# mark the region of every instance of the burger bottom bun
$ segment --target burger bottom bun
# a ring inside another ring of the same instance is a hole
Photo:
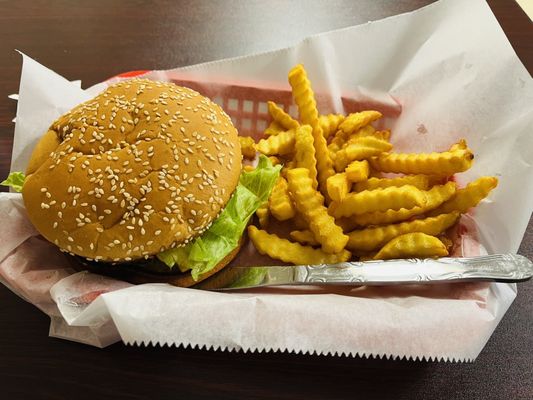
[[[163,263],[156,258],[147,261],[141,260],[138,262],[123,263],[114,265],[100,262],[94,262],[83,259],[78,263],[74,263],[74,268],[81,272],[87,270],[90,272],[108,276],[135,284],[154,283],[166,283],[180,287],[191,287],[208,278],[220,271],[232,261],[241,249],[244,240],[242,237],[238,246],[227,255],[211,270],[199,276],[198,280],[194,280],[190,272],[181,273],[176,267],[177,273],[158,273],[149,271],[150,266],[154,266],[158,269],[167,268]]]

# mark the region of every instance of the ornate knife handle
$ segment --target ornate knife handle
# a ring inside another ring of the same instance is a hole
[[[350,262],[331,265],[304,265],[296,267],[294,279],[295,283],[324,284],[337,284],[364,283],[378,285],[409,283],[433,283],[438,280],[442,282],[488,280],[503,282],[517,282],[530,279],[533,274],[533,263],[525,257],[517,254],[497,254],[467,258],[411,259],[358,262]]]

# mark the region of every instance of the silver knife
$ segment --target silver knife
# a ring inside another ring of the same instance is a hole
[[[267,266],[244,267],[234,266],[227,267],[217,274],[194,286],[194,288],[209,290],[232,290],[271,286],[296,285],[350,285],[354,286],[371,285],[418,284],[431,284],[457,282],[488,281],[505,282],[520,282],[528,280],[533,276],[533,262],[523,256],[515,254],[498,254],[484,256],[465,258],[414,259],[400,259],[381,261],[351,262],[329,265]]]

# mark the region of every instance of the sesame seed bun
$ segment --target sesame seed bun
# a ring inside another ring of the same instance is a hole
[[[193,90],[167,83],[136,79],[115,84],[94,98],[78,106],[54,122],[35,148],[27,169],[27,177],[23,187],[23,198],[31,222],[44,237],[71,254],[98,261],[121,262],[149,258],[162,251],[185,244],[208,228],[226,204],[238,183],[242,157],[237,132],[227,114],[216,104]]]

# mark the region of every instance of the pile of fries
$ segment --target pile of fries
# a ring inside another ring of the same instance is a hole
[[[276,259],[296,264],[338,263],[354,259],[366,260],[375,259],[439,257],[448,255],[453,242],[445,234],[458,220],[461,214],[476,206],[499,183],[495,177],[482,177],[459,189],[450,177],[471,168],[474,156],[463,139],[441,153],[393,153],[389,130],[376,130],[371,124],[382,117],[381,112],[370,110],[345,115],[319,115],[314,94],[303,65],[298,65],[290,71],[288,78],[299,113],[299,120],[295,120],[273,102],[268,103],[272,123],[264,132],[265,138],[256,143],[250,138],[241,138],[244,157],[254,158],[257,152],[269,156],[273,163],[283,165],[282,172],[268,201],[256,213],[259,227],[249,225],[248,234],[258,251]],[[269,226],[287,224],[293,228],[285,238],[269,231]]]

